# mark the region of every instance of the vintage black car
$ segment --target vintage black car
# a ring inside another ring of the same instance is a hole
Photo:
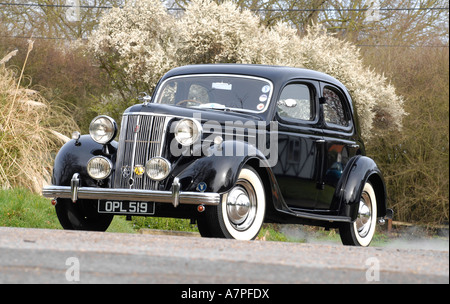
[[[366,156],[355,109],[348,91],[339,81],[325,74],[306,69],[272,66],[229,64],[183,66],[171,70],[159,81],[152,97],[144,96],[143,103],[132,106],[123,113],[118,142],[114,140],[120,130],[112,118],[102,115],[93,119],[90,125],[90,135],[73,134],[73,139],[64,145],[56,156],[51,186],[43,188],[43,196],[56,199],[56,213],[64,229],[105,231],[115,215],[186,218],[196,222],[202,236],[254,240],[264,222],[305,224],[339,229],[343,244],[369,246],[377,223],[392,217],[392,210],[387,209],[386,191],[382,175],[374,161]]]

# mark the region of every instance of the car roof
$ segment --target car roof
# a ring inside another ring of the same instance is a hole
[[[247,64],[200,64],[196,65],[188,65],[175,68],[171,70],[166,74],[164,75],[163,80],[171,77],[189,74],[236,74],[252,76],[265,78],[276,84],[287,81],[291,79],[298,78],[317,80],[325,81],[337,85],[344,89],[346,88],[343,84],[333,77],[324,73],[308,69],[292,67],[282,66]]]
[[[188,65],[175,68],[167,72],[161,79],[158,86],[167,79],[173,77],[185,75],[200,74],[231,74],[244,75],[264,78],[270,80],[273,84],[275,90],[280,90],[288,81],[298,79],[306,79],[326,82],[332,84],[341,89],[348,99],[351,113],[354,115],[354,108],[353,101],[347,89],[340,81],[329,75],[321,72],[303,68],[271,65],[247,64],[234,64],[202,64]]]

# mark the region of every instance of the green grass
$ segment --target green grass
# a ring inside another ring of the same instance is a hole
[[[51,200],[35,194],[28,190],[22,189],[13,189],[11,190],[0,190],[0,226],[8,227],[31,228],[56,229],[62,229],[62,228],[57,218],[54,206],[51,204]],[[116,232],[131,233],[135,232],[130,222],[125,221],[125,217],[115,217],[108,230],[110,232]]]
[[[194,232],[198,232],[198,229],[196,225],[190,224],[190,220],[186,219],[167,218],[149,217],[133,217],[132,222],[133,228],[137,230],[142,229],[157,229],[162,230],[181,231]]]
[[[49,200],[38,195],[33,194],[29,190],[21,189],[14,189],[12,190],[0,190],[0,226],[12,227],[35,228],[62,229],[56,216],[54,209]]]
[[[304,242],[301,240],[299,240],[289,237],[283,233],[279,231],[279,225],[273,224],[263,224],[263,226],[260,231],[258,235],[257,240],[271,241],[286,242]]]

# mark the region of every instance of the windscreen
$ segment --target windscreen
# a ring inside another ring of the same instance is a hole
[[[230,110],[248,112],[261,112],[266,110],[271,98],[273,87],[271,82],[265,79],[247,76],[233,75],[190,75],[170,78],[163,83],[156,95],[156,103],[167,104],[181,107],[211,109],[216,110]]]

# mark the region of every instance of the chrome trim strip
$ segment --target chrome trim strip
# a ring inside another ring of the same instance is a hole
[[[96,200],[101,199],[116,200],[139,201],[146,201],[162,203],[174,203],[174,200],[172,191],[147,190],[125,189],[97,188],[93,187],[79,187],[77,190],[77,199],[84,199]],[[220,194],[216,193],[194,192],[186,192],[180,191],[178,194],[180,204],[207,205],[219,205],[221,200],[220,198]],[[55,186],[54,185],[44,187],[42,192],[44,197],[51,198],[72,198],[71,187],[69,186]]]
[[[350,217],[344,216],[327,215],[315,214],[299,211],[294,211],[288,208],[288,210],[278,209],[276,210],[278,211],[286,214],[293,215],[297,217],[302,218],[314,220],[326,221],[331,222],[345,222],[350,223],[352,222]]]
[[[131,173],[130,177],[134,180],[134,176],[135,158],[136,148],[137,142],[138,132],[135,131],[140,131],[135,129],[134,129],[133,139],[133,143],[131,159]],[[136,127],[134,128],[139,128],[140,130],[140,116],[137,116],[136,125]],[[134,184],[130,182],[129,187],[131,190]]]
[[[169,118],[185,118],[187,117],[174,115],[165,114],[150,112],[126,112],[121,115],[123,116],[131,116],[135,115],[148,116],[163,116]]]
[[[160,144],[158,156],[162,157],[165,145],[165,142],[168,134],[167,131],[169,127],[169,125],[174,118],[174,117],[167,116],[164,121],[164,125],[161,137],[161,142]]]

